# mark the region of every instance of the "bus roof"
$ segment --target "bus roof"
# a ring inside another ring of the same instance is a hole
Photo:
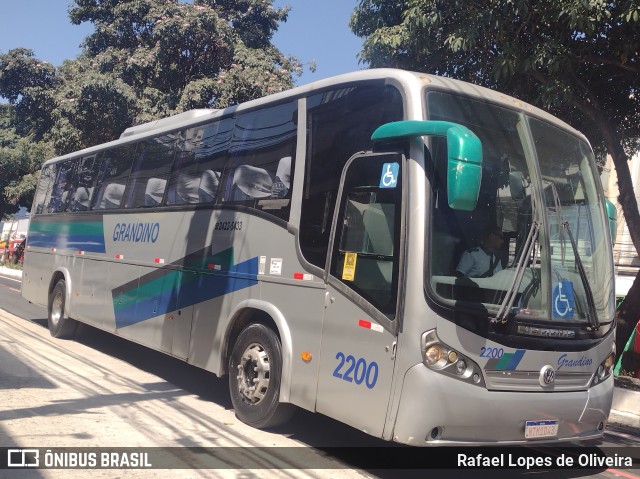
[[[496,91],[455,79],[397,69],[367,69],[340,75],[320,80],[301,86],[223,109],[200,109],[192,110],[161,119],[127,128],[118,139],[98,145],[50,159],[45,164],[81,156],[89,155],[114,146],[133,142],[149,137],[182,129],[240,111],[253,109],[271,103],[302,96],[334,86],[362,81],[384,80],[413,88],[417,91],[426,88],[448,91],[480,99],[522,111],[554,124],[586,140],[582,134],[558,118],[532,105]]]

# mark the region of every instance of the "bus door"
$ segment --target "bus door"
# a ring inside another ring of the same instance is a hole
[[[398,282],[399,266],[402,253],[402,174],[403,156],[399,154],[369,154],[357,154],[347,164],[343,173],[331,238],[331,253],[328,259],[326,274],[327,288],[322,336],[320,374],[316,410],[376,436],[382,436],[389,402],[393,376],[397,333]]]

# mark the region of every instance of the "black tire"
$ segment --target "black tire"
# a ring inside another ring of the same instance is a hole
[[[66,317],[65,313],[66,303],[66,282],[61,278],[56,284],[49,296],[48,307],[48,325],[51,335],[56,338],[63,339],[70,339],[74,337],[78,324],[76,320]]]
[[[229,359],[229,382],[231,399],[235,410],[236,416],[243,422],[257,428],[271,428],[282,424],[289,420],[295,411],[294,405],[288,404],[283,404],[279,402],[282,367],[282,356],[280,340],[273,330],[262,324],[251,324],[244,329],[237,338]]]

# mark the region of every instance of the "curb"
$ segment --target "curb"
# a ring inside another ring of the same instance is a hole
[[[1,267],[0,268],[0,275],[8,277],[17,279],[21,279],[22,277],[22,270],[20,270],[9,268],[3,266]]]
[[[635,415],[640,418],[640,391],[634,391],[618,387],[614,387],[614,392],[612,406],[612,410],[621,413]]]

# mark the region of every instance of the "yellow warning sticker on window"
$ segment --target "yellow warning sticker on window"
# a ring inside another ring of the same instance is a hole
[[[342,280],[354,281],[357,258],[357,253],[351,252],[346,252],[345,254],[343,270],[342,275]]]

